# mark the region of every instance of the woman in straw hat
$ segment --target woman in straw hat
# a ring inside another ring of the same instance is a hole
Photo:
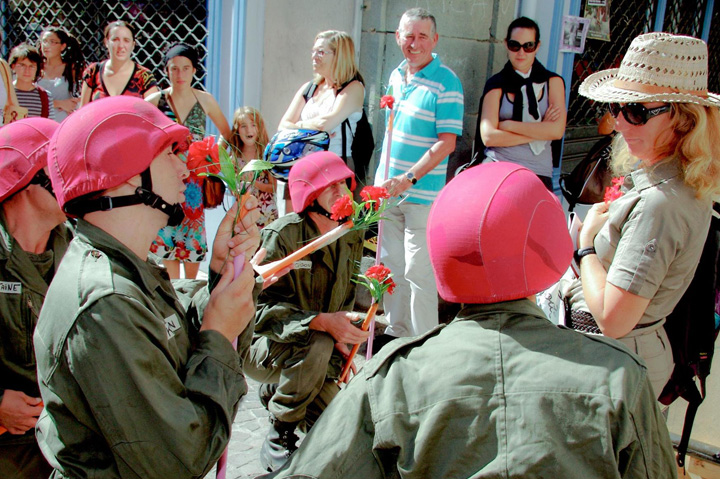
[[[591,329],[619,339],[647,361],[651,381],[658,396],[673,370],[672,352],[663,325],[689,285],[697,266],[710,223],[713,197],[720,191],[720,112],[720,96],[707,92],[707,45],[696,38],[656,32],[638,36],[633,41],[619,68],[602,71],[589,76],[579,88],[580,94],[596,101],[608,103],[618,133],[613,146],[612,166],[617,175],[627,175],[614,200],[594,205],[589,212],[580,233],[575,257],[580,266],[580,279],[574,282],[569,293],[573,328],[584,330]]]

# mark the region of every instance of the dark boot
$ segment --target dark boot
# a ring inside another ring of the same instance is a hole
[[[279,469],[297,448],[298,437],[295,433],[297,423],[289,423],[278,420],[270,416],[271,424],[272,424],[263,444],[260,453],[260,459],[262,467],[269,472]]]
[[[268,384],[270,383],[264,383],[260,385],[258,392],[259,398],[262,405],[268,410],[268,405],[272,397],[277,390],[278,384],[276,383]]]

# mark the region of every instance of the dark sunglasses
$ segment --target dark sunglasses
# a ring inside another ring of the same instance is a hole
[[[507,40],[507,48],[512,52],[518,52],[521,48],[527,53],[532,53],[537,49],[538,43],[537,41],[532,42],[528,42],[521,44],[515,40]]]
[[[42,187],[46,190],[54,197],[56,196],[52,187],[51,181],[43,169],[41,169],[36,173],[30,181],[29,184],[34,184],[38,185]]]
[[[621,112],[626,121],[632,125],[638,126],[646,124],[650,119],[670,110],[670,105],[665,105],[658,107],[649,109],[640,103],[628,103],[622,106],[618,103],[609,103],[609,111],[614,118],[617,118]]]

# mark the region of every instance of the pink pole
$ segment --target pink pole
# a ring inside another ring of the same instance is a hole
[[[387,181],[389,174],[390,152],[391,152],[392,136],[394,117],[394,106],[390,113],[390,117],[388,123],[387,136],[388,136],[385,154],[385,163],[384,168],[383,181]],[[368,339],[366,353],[366,359],[368,360],[372,358],[372,351],[375,329],[375,318],[373,317],[369,327],[370,334]],[[375,262],[376,265],[380,264],[380,258],[382,243],[382,236],[384,225],[384,220],[380,220],[378,226],[378,237]]]

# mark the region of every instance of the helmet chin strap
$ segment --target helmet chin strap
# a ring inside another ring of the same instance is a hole
[[[152,181],[150,169],[148,168],[141,173],[141,186],[137,187],[134,194],[115,197],[106,196],[74,202],[65,205],[66,212],[75,216],[81,217],[88,213],[96,211],[108,211],[114,208],[142,204],[146,205],[163,212],[168,216],[167,226],[179,226],[185,216],[183,210],[180,204],[171,204],[166,202],[158,195],[152,191]]]
[[[308,212],[313,212],[325,217],[331,220],[332,221],[336,221],[331,216],[331,212],[328,212],[326,209],[319,205],[319,204],[316,199],[311,205],[306,208],[307,213]]]

